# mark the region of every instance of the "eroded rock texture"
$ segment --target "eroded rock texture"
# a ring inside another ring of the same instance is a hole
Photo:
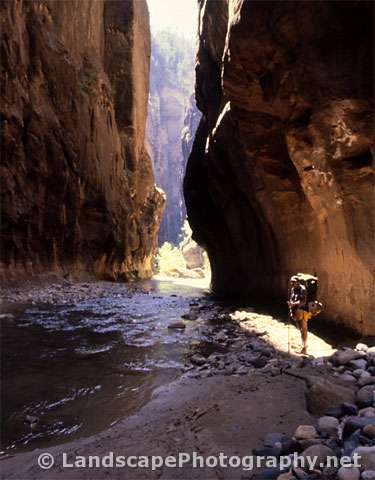
[[[149,78],[150,37],[147,5],[144,0],[88,0],[34,1],[10,0],[0,3],[1,16],[2,150],[2,273],[4,277],[37,273],[50,270],[71,271],[89,270],[108,278],[125,279],[150,276],[152,255],[156,245],[156,235],[163,204],[162,195],[156,190],[150,160],[144,146]]]
[[[196,91],[198,106],[204,115],[199,127],[185,177],[185,195],[189,219],[196,240],[207,248],[211,263],[214,290],[220,294],[244,294],[257,299],[265,298],[286,299],[287,279],[293,271],[317,272],[321,280],[320,296],[325,305],[325,316],[365,334],[375,334],[374,307],[373,154],[373,3],[357,1],[303,1],[274,2],[234,0],[201,0],[198,62],[196,73]]]

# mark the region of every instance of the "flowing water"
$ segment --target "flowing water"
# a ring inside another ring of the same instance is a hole
[[[70,304],[39,304],[34,302],[21,308],[13,320],[2,322],[2,406],[1,410],[2,430],[2,451],[6,453],[46,446],[93,434],[115,423],[120,419],[134,412],[147,402],[155,388],[178,377],[184,365],[184,358],[192,342],[198,343],[205,338],[199,321],[186,321],[186,331],[171,330],[167,326],[189,310],[189,305],[203,295],[203,289],[154,281],[140,284],[141,288],[123,287],[112,292],[110,288],[103,297],[83,300]]]

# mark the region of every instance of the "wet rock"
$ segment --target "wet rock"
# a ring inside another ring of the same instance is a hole
[[[331,457],[335,456],[335,452],[330,448],[324,445],[313,445],[302,452],[302,456],[305,458],[309,457],[311,458],[316,457],[317,459],[317,463],[320,464],[325,464],[327,461],[327,457]]]
[[[0,314],[0,320],[12,320],[16,317],[13,314],[9,313],[2,313],[4,314]]]
[[[315,427],[310,425],[301,425],[299,426],[298,426],[294,434],[295,439],[298,440],[308,440],[314,438],[316,438],[318,434]]]
[[[190,321],[197,320],[199,316],[199,315],[195,313],[190,312],[182,315],[181,314],[181,318],[188,320],[192,320]]]
[[[186,328],[186,326],[184,322],[180,321],[177,321],[170,323],[168,326],[169,329],[175,329],[182,330]]]
[[[318,429],[322,432],[327,433],[329,436],[336,437],[338,433],[339,423],[339,422],[336,417],[328,416],[324,416],[318,419]]]
[[[360,460],[361,468],[364,470],[375,470],[375,446],[368,447],[366,446],[362,446],[358,447],[354,450],[353,455],[357,454],[357,455],[361,457]]]
[[[368,437],[371,439],[375,439],[375,420],[374,423],[366,425],[363,429],[363,433]]]
[[[337,476],[338,480],[359,480],[360,478],[360,470],[356,467],[340,467],[337,473]]]
[[[363,387],[357,392],[356,397],[356,402],[359,406],[364,407],[372,406],[375,405],[375,385],[368,385]]]

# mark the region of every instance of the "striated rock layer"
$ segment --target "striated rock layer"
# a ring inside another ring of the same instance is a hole
[[[103,277],[124,280],[134,277],[148,277],[151,273],[151,262],[164,199],[155,187],[150,160],[144,146],[149,78],[150,37],[147,5],[144,0],[105,0],[33,1],[9,0],[0,3],[1,19],[2,146],[2,228],[1,273],[3,277],[22,276],[48,271],[92,271]]]
[[[186,172],[184,188],[189,220],[196,240],[207,249],[211,262],[214,290],[221,295],[247,295],[253,299],[286,299],[288,275],[299,271],[316,272],[320,278],[320,296],[325,305],[324,317],[346,325],[364,334],[375,334],[374,305],[373,155],[374,151],[373,92],[373,2],[350,1],[287,1],[201,0],[198,61],[196,72],[197,105],[204,115],[198,129]]]

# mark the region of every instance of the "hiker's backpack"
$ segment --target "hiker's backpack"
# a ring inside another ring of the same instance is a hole
[[[314,316],[318,315],[322,311],[323,305],[317,301],[318,283],[318,277],[313,275],[301,273],[296,273],[298,274],[292,276],[290,280],[293,281],[299,280],[302,285],[304,285],[307,291],[307,303],[308,311]]]

